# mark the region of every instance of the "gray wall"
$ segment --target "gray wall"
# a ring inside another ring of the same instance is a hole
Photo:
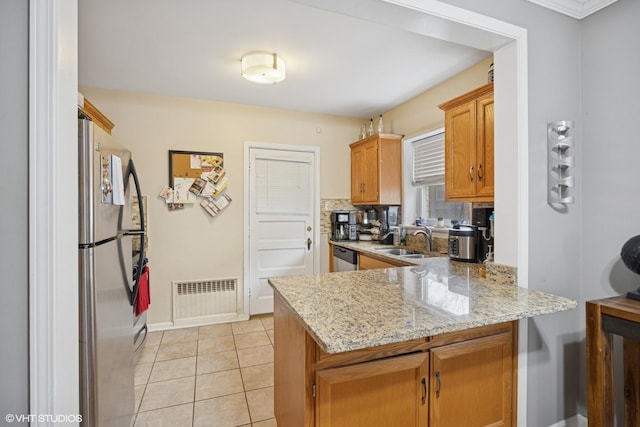
[[[640,286],[640,277],[628,271],[620,261],[620,248],[628,238],[640,233],[640,171],[635,155],[640,155],[640,139],[636,124],[640,115],[640,83],[640,60],[635,43],[640,37],[637,19],[640,14],[640,1],[622,0],[580,21],[561,16],[522,0],[496,0],[489,2],[477,2],[473,0],[444,0],[450,3],[518,25],[528,30],[529,46],[529,96],[530,232],[529,287],[570,297],[579,301],[579,308],[570,312],[536,318],[529,321],[528,398],[528,426],[547,426],[578,413],[586,416],[585,331],[584,301],[622,294]],[[546,205],[545,147],[545,123],[559,119],[576,121],[576,203],[565,212],[558,212]]]
[[[582,82],[584,151],[583,149],[584,180],[582,226],[582,238],[583,256],[581,272],[583,301],[621,294],[640,287],[640,277],[627,269],[620,260],[620,249],[627,239],[640,233],[640,167],[636,156],[640,156],[640,131],[638,126],[640,91],[640,56],[638,52],[640,4],[637,0],[619,0],[618,2],[583,20],[581,27],[582,33]],[[581,384],[581,401],[586,403],[586,377],[583,373]],[[584,310],[582,306],[581,329],[584,329]]]
[[[547,204],[546,187],[546,123],[558,120],[574,120],[576,124],[576,138],[581,147],[580,57],[580,22],[523,0],[493,0],[487,3],[474,0],[445,0],[449,3],[499,19],[527,29],[528,34],[529,114],[529,278],[529,288],[550,292],[581,301],[580,265],[580,223],[582,204],[580,193],[584,187],[582,180],[581,148],[575,150],[577,165],[575,175],[577,179],[576,202],[564,212],[554,210]],[[547,426],[575,415],[578,410],[580,352],[581,330],[580,309],[534,318],[528,321],[528,352],[527,426]],[[501,78],[496,69],[496,80]]]
[[[29,358],[28,346],[28,165],[28,2],[23,0],[1,0],[0,5],[0,190],[4,200],[0,224],[0,270],[2,274],[0,304],[0,336],[2,340],[0,347],[0,414],[25,414],[29,414],[28,369]]]

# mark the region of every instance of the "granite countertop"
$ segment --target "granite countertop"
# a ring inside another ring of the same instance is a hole
[[[577,307],[577,302],[566,298],[527,289],[508,283],[498,283],[479,276],[477,265],[457,262],[445,257],[433,257],[420,260],[420,265],[394,268],[342,272],[303,276],[272,277],[268,282],[323,350],[328,353],[337,353],[404,341],[572,309]]]
[[[423,265],[429,263],[429,260],[435,257],[444,257],[449,259],[447,252],[441,252],[435,251],[427,252],[425,248],[413,246],[402,246],[384,245],[374,241],[329,241],[333,245],[351,249],[363,254],[385,261],[393,263],[399,266]],[[497,283],[505,283],[516,284],[517,269],[515,267],[492,263],[469,263],[461,261],[452,261],[453,264],[463,264],[471,273],[479,274],[482,269],[487,280]],[[397,248],[416,249],[427,256],[424,258],[409,258],[382,252],[379,249],[389,249],[392,248]]]

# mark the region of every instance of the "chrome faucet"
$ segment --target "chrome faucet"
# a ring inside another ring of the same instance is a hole
[[[425,226],[420,229],[416,230],[412,232],[412,235],[424,234],[425,236],[425,247],[427,252],[431,252],[432,244],[432,230],[430,229],[426,226]]]

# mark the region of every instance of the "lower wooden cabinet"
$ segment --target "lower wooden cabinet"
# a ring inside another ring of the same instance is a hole
[[[517,322],[509,322],[440,335],[337,354],[327,354],[322,351],[279,296],[275,294],[274,301],[274,391],[275,415],[279,427],[368,427],[372,426],[437,427],[516,426]]]
[[[510,426],[516,423],[512,415],[513,395],[512,336],[507,332],[431,349],[430,397],[429,426],[462,426],[473,427],[496,426]]]
[[[335,368],[324,369],[316,371],[316,427],[360,427],[383,426],[414,426],[427,427],[427,393],[428,353],[421,352]]]
[[[358,262],[358,269],[361,270],[373,269],[382,268],[389,268],[402,266],[407,264],[396,264],[385,261],[380,260],[375,258],[364,255],[360,252]]]

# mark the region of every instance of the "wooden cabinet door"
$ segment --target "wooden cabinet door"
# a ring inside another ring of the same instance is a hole
[[[378,187],[379,183],[378,176],[378,138],[373,138],[355,146],[351,150],[351,199],[352,203],[376,203],[378,199]]]
[[[351,149],[351,197],[352,203],[362,202],[362,196],[364,181],[363,171],[365,163],[364,155],[365,155],[362,145],[360,145]]]
[[[513,397],[513,357],[511,333],[506,332],[495,335],[444,346],[431,350],[430,391],[430,404],[429,427],[463,426],[467,427],[502,426],[515,426],[515,417],[512,413]]]
[[[476,103],[477,117],[477,143],[476,147],[477,165],[476,174],[477,178],[476,183],[476,193],[478,197],[489,197],[493,201],[494,191],[494,103],[493,94],[489,93],[479,98]]]
[[[362,145],[364,163],[363,161],[362,175],[363,189],[361,201],[367,203],[374,203],[378,201],[379,197],[379,158],[378,154],[379,148],[379,141],[375,139]]]
[[[476,152],[475,148],[476,142],[476,114],[475,101],[470,101],[445,112],[445,199],[472,198],[476,195]]]
[[[421,352],[402,356],[393,357],[341,367],[319,370],[316,374],[316,427],[365,427],[378,426],[427,427],[427,390],[428,354]]]

